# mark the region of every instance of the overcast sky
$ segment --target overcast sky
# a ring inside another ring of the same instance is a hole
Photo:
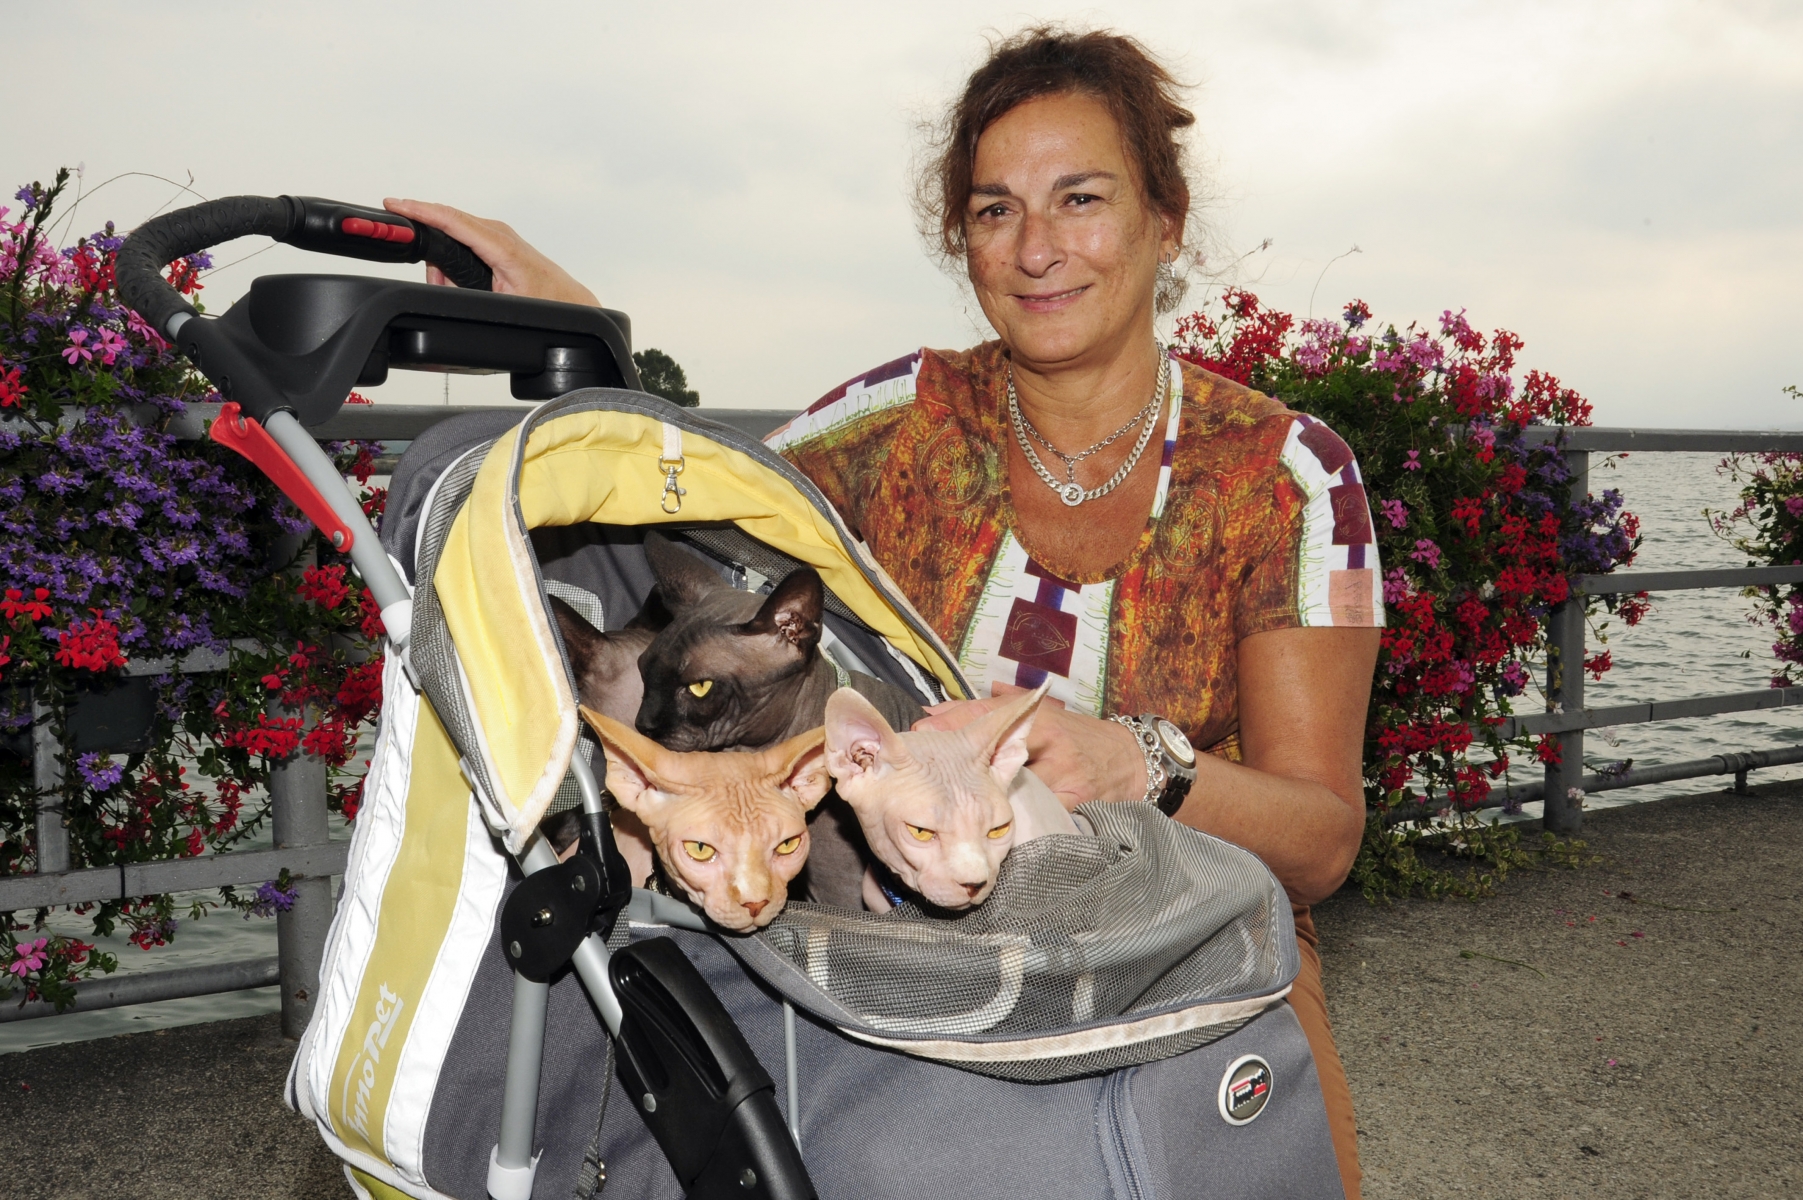
[[[984,35],[1045,18],[1104,25],[1139,36],[1194,84],[1198,155],[1219,262],[1273,241],[1240,264],[1240,281],[1283,308],[1325,314],[1355,296],[1398,325],[1463,307],[1482,328],[1510,327],[1527,339],[1524,363],[1556,374],[1596,402],[1598,424],[1803,427],[1803,406],[1781,392],[1803,373],[1803,4],[1730,0],[1526,3],[1192,0],[1091,6],[914,0],[907,4],[337,4],[26,4],[6,3],[8,115],[0,160],[18,183],[82,162],[88,187],[128,171],[188,180],[201,195],[304,193],[372,203],[389,193],[440,200],[508,221],[633,318],[636,344],[671,352],[708,404],[798,408],[845,378],[921,345],[968,346],[988,333],[978,313],[922,253],[906,198],[919,121],[940,107],[984,52]],[[77,225],[133,224],[172,198],[168,184],[131,176],[85,201]],[[281,247],[216,274],[203,297],[219,309],[262,272],[346,269]],[[376,399],[437,399],[438,377],[402,376]],[[490,381],[456,380],[453,401],[492,399]],[[260,247],[247,241],[220,254],[221,264]]]

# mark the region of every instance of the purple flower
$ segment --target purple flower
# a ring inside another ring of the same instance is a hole
[[[22,187],[14,194],[14,198],[22,203],[28,212],[37,206],[38,199],[34,185],[27,185]]]
[[[1434,569],[1438,567],[1441,556],[1441,550],[1434,542],[1428,539],[1418,539],[1415,544],[1415,549],[1411,551],[1409,557],[1416,561],[1424,563],[1427,568]]]
[[[298,894],[292,889],[283,890],[275,881],[268,881],[259,886],[245,915],[247,920],[252,915],[267,917],[290,910]]]
[[[1420,455],[1420,451],[1416,449],[1412,449],[1407,452],[1407,459],[1403,465],[1403,469],[1412,471],[1421,469],[1423,464],[1419,461]]]
[[[110,755],[93,752],[81,754],[77,761],[77,771],[95,792],[105,792],[120,781],[124,772],[123,766],[113,761]]]
[[[1401,529],[1406,525],[1409,519],[1409,511],[1406,505],[1398,499],[1387,499],[1380,503],[1381,514],[1390,521],[1394,529]]]
[[[1785,508],[1791,517],[1803,517],[1803,496],[1791,496],[1784,500]]]
[[[1519,661],[1512,660],[1502,668],[1498,690],[1502,695],[1513,696],[1521,694],[1527,685],[1529,674],[1524,664]]]
[[[1395,567],[1383,575],[1383,595],[1385,604],[1394,604],[1410,596],[1413,590],[1402,567]]]

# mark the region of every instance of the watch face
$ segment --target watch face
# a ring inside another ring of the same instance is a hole
[[[1158,718],[1153,724],[1166,751],[1184,767],[1194,766],[1195,761],[1195,751],[1183,731],[1166,719]]]

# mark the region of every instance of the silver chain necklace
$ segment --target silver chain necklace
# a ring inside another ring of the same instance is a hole
[[[1059,496],[1065,505],[1073,507],[1109,494],[1130,475],[1150,441],[1169,385],[1170,357],[1160,345],[1161,367],[1153,395],[1142,410],[1116,431],[1075,455],[1068,455],[1057,449],[1021,412],[1010,362],[1007,379],[1007,393],[1011,422],[1018,441],[1036,475]],[[1075,480],[1075,465],[1105,448],[1142,421],[1143,428],[1132,452],[1112,476],[1100,486],[1086,490]],[[1061,483],[1048,471],[1031,443],[1038,441],[1066,465],[1067,482]]]

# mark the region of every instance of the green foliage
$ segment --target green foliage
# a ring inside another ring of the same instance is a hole
[[[640,374],[642,389],[684,407],[695,407],[699,405],[699,393],[689,388],[684,370],[670,355],[656,348],[633,352],[632,358]]]

